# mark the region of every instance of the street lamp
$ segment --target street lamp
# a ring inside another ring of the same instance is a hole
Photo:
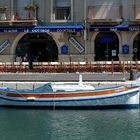
[[[84,32],[84,41],[85,51],[84,58],[86,62],[87,60],[87,0],[84,0],[84,27],[85,25]]]

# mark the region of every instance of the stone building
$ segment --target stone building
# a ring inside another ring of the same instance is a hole
[[[77,62],[88,61],[86,62],[99,61],[118,61],[120,60],[125,61],[140,60],[140,1],[138,0],[0,0],[0,62],[9,62],[26,61],[31,60],[34,62],[71,62],[69,61]]]

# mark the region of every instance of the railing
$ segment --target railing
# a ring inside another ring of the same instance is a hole
[[[30,22],[28,23],[32,22],[36,22],[37,21],[36,10],[29,10],[22,8],[19,9],[21,10],[11,9],[7,9],[4,11],[0,11],[0,24],[5,23],[19,23]]]
[[[67,73],[84,72],[112,72],[110,73],[119,72],[129,72],[133,69],[140,71],[140,62],[134,61],[105,61],[107,62],[103,61],[105,62],[88,62],[90,63],[82,62],[65,62],[61,63],[57,62],[37,62],[39,63],[35,62],[34,61],[33,66],[34,67],[30,68],[28,62],[18,63],[19,62],[11,63],[1,63],[0,66],[0,72],[6,73],[5,72],[15,73],[19,72],[20,73],[26,73],[30,72],[37,73],[47,73],[45,72],[52,73]]]
[[[88,9],[88,19],[91,20],[99,20],[97,19],[106,20],[112,20],[121,19],[122,17],[122,6],[118,6],[106,5],[98,5],[94,6],[89,6]]]

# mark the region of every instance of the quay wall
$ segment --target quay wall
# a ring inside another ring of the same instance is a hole
[[[33,89],[42,85],[46,83],[50,82],[54,84],[77,84],[79,81],[79,75],[82,75],[82,80],[83,84],[91,84],[95,86],[95,88],[109,87],[114,86],[121,85],[134,86],[138,84],[139,83],[135,80],[129,80],[130,76],[130,74],[128,73],[123,74],[123,73],[85,73],[57,73],[53,74],[47,73],[9,73],[0,73],[0,87],[9,87],[15,89]]]
[[[33,89],[47,83],[58,84],[75,84],[79,83],[79,74],[31,74],[27,73],[29,74],[3,74],[5,75],[0,74],[0,87],[9,87],[15,89]],[[128,74],[125,75],[119,74],[118,73],[114,75],[107,73],[109,74],[99,74],[95,73],[97,74],[81,74],[82,76],[82,80],[83,84],[90,84],[95,86],[95,88],[109,87],[121,85],[134,86],[139,84],[140,85],[137,80],[128,80],[129,77]]]

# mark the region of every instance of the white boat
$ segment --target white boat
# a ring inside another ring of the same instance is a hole
[[[98,89],[90,90],[60,91],[53,91],[52,87],[50,83],[49,83],[42,86],[32,90],[14,90],[7,87],[4,88],[0,88],[0,104],[1,106],[20,107],[36,107],[57,108],[82,108],[86,109],[93,108],[137,108],[139,107],[139,86],[130,87],[124,86],[119,86],[107,88],[102,88]]]
[[[95,87],[93,85],[83,84],[52,84],[52,87],[53,91],[57,92],[60,91],[58,92],[63,91],[79,91],[84,90],[82,91],[87,90],[95,90]]]
[[[57,91],[61,92],[59,91],[79,91],[84,90],[82,91],[87,90],[95,90],[95,87],[93,85],[89,84],[84,84],[82,79],[82,75],[79,75],[79,82],[77,83],[60,83],[62,84],[58,83],[51,83],[51,84],[53,91],[57,92]]]

